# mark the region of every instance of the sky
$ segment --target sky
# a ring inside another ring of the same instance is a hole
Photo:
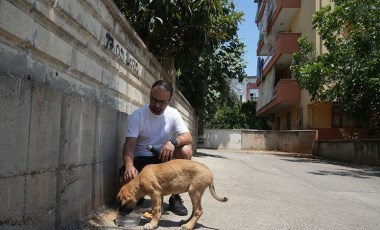
[[[246,45],[244,58],[246,62],[247,66],[246,68],[246,72],[248,76],[255,76],[257,71],[257,58],[256,53],[257,45],[259,34],[255,21],[256,12],[257,8],[257,4],[252,0],[233,0],[235,4],[236,10],[244,12],[244,20],[239,26],[238,36],[243,42]]]

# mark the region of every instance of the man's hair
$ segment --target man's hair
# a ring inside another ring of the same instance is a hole
[[[170,98],[173,94],[173,90],[172,85],[168,82],[164,80],[159,80],[157,81],[153,84],[151,89],[152,89],[157,86],[161,86],[165,88],[166,90],[170,92]]]

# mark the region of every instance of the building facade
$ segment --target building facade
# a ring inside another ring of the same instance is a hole
[[[243,80],[244,81],[240,82],[239,83],[237,79],[233,79],[230,84],[231,89],[234,91],[238,98],[240,102],[245,102],[253,100],[253,101],[257,101],[259,96],[259,90],[257,84],[257,76],[249,76]]]
[[[259,89],[257,85],[257,76],[248,76],[247,80],[248,80],[245,88],[246,90],[246,95],[247,101],[257,101],[259,96]]]
[[[292,54],[299,50],[298,39],[302,36],[306,36],[310,41],[314,43],[317,54],[327,52],[318,34],[312,25],[312,17],[314,13],[327,4],[331,4],[331,0],[253,0],[257,4],[256,23],[259,30],[259,39],[257,47],[257,52],[258,60],[257,83],[260,93],[257,106],[257,116],[269,117],[272,124],[272,128],[276,130],[307,129],[315,129],[319,131],[319,139],[337,139],[341,138],[341,127],[349,131],[354,130],[363,136],[363,130],[356,129],[356,124],[341,113],[339,105],[328,102],[318,102],[312,101],[307,91],[301,90],[290,70]]]

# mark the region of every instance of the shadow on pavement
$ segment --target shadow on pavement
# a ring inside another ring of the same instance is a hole
[[[308,173],[315,175],[325,176],[329,175],[342,176],[348,176],[356,178],[360,178],[364,179],[372,177],[380,177],[380,167],[363,165],[355,164],[356,163],[341,162],[328,159],[320,158],[315,156],[302,154],[291,154],[287,155],[275,154],[284,158],[280,160],[297,163],[319,163],[328,164],[346,167],[345,169],[325,170],[320,170],[309,172]]]
[[[195,155],[195,157],[209,157],[218,158],[227,159],[225,156],[213,154],[210,154],[202,152],[197,152]]]
[[[364,170],[360,170],[352,169],[353,170],[345,169],[341,169],[337,170],[319,170],[311,172],[307,172],[314,175],[326,176],[325,175],[345,176],[349,176],[351,177],[364,179],[374,177],[380,177],[380,171],[378,170],[367,170],[369,169]]]
[[[194,227],[194,229],[209,229],[214,230],[218,230],[220,229],[205,226],[201,224],[197,223]]]
[[[311,154],[301,153],[286,153],[280,152],[282,153],[273,153],[273,155],[282,157],[297,158],[297,160],[300,159],[317,159],[319,158]]]
[[[167,215],[173,215],[168,210],[168,208],[169,204],[165,202],[163,204],[163,211],[162,216],[165,218],[161,218],[159,222],[159,227],[168,227],[166,228],[173,227],[179,227],[182,225],[180,221],[176,221],[168,219],[163,219],[166,218],[171,218]],[[151,199],[148,197],[146,197],[144,203],[140,208],[140,211],[143,212],[148,211],[148,213],[151,209]],[[218,230],[220,229],[205,226],[199,223],[197,223],[194,228],[195,229],[203,229]],[[146,219],[142,218],[140,223],[139,226],[143,226],[147,223],[152,219]],[[184,216],[182,220],[186,220],[189,216]],[[168,216],[166,217],[163,216]]]
[[[180,222],[169,220],[165,220],[161,219],[159,223],[159,227],[179,227],[181,226]],[[207,229],[214,230],[218,230],[220,229],[205,226],[201,224],[197,223],[194,227],[194,229]],[[149,222],[148,220],[144,220],[139,226],[143,226],[145,223]]]

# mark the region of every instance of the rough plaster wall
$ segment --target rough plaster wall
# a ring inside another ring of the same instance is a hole
[[[269,130],[231,130],[205,129],[203,134],[204,142],[200,147],[214,149],[228,149],[251,150],[279,151],[301,153],[312,153],[314,142],[316,139],[316,131],[310,130],[275,131]]]
[[[205,129],[202,137],[203,137],[205,141],[202,145],[203,148],[220,149],[231,149],[238,150],[242,149],[241,130],[216,129]]]
[[[315,153],[316,155],[336,160],[347,162],[351,162],[370,165],[380,166],[380,141],[375,139],[369,140],[362,139],[364,140],[342,140],[320,141],[316,142],[316,149]]]
[[[122,16],[112,1],[106,0],[93,1],[57,0],[0,0],[0,203],[0,229],[49,229],[60,228],[79,218],[89,214],[91,210],[114,200],[118,182],[117,171],[121,164],[121,153],[128,116],[135,109],[148,101],[149,90],[152,83],[158,79],[171,79]],[[180,92],[176,92],[173,105],[179,109],[193,134],[197,133],[197,120],[191,107]]]

